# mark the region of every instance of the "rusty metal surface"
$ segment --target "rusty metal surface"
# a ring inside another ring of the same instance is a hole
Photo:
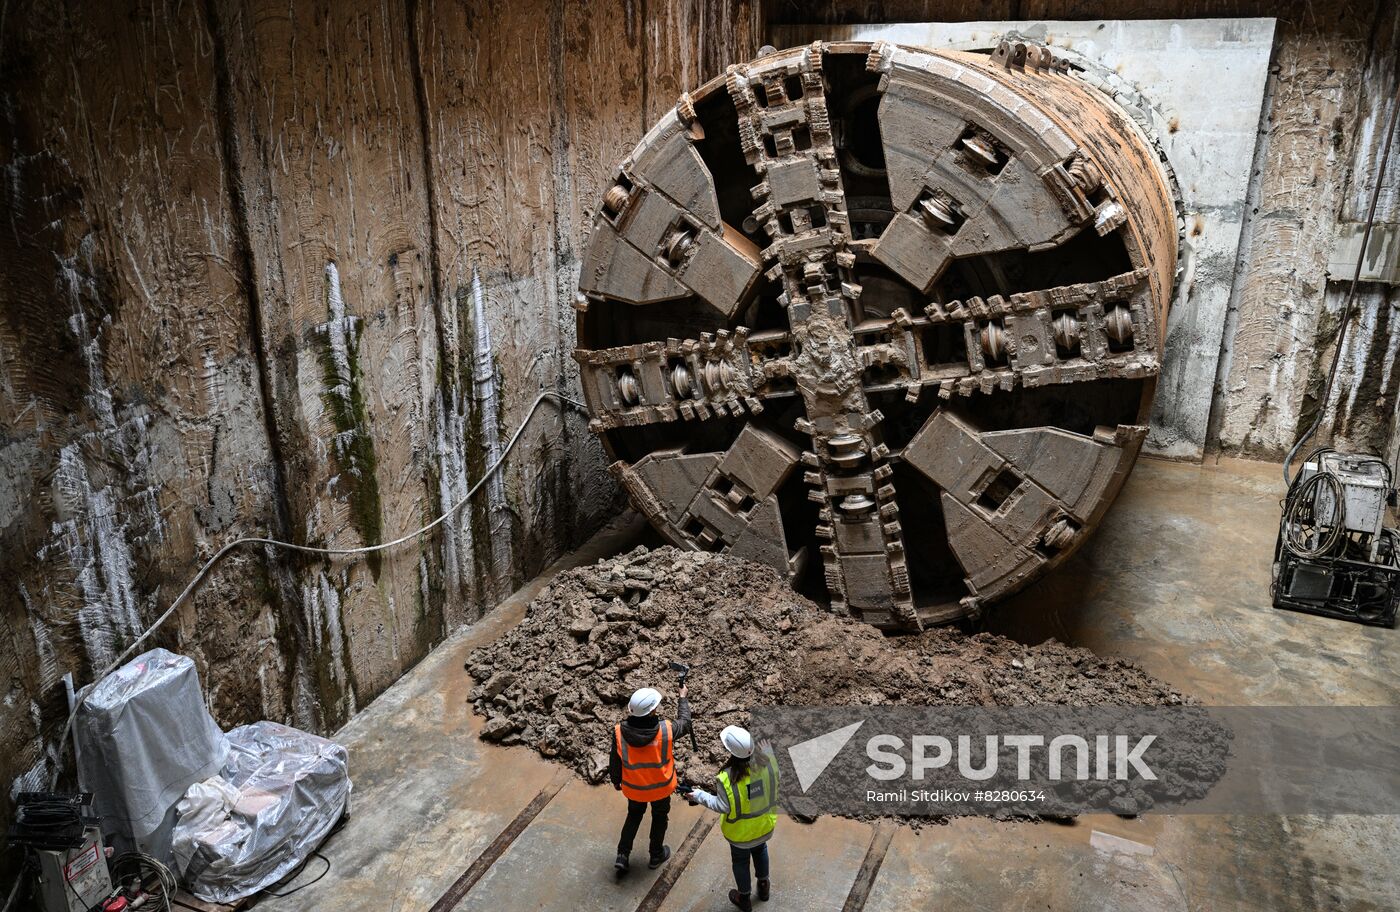
[[[991,55],[934,52],[885,44],[819,43],[762,56],[683,97],[619,166],[599,205],[580,274],[578,361],[592,420],[632,501],[671,542],[761,560],[788,574],[799,588],[878,626],[908,630],[972,615],[1064,560],[1099,521],[1131,468],[1146,431],[1178,254],[1172,197],[1157,154],[1129,117],[1042,46],[1006,41]]]

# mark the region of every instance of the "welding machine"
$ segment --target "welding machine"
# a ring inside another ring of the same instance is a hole
[[[30,863],[37,868],[38,897],[43,912],[87,912],[105,902],[113,892],[104,845],[98,819],[91,814],[92,795],[88,793],[68,794],[21,792],[16,799],[16,817],[8,833],[10,844],[24,846],[30,854]]]
[[[1338,453],[1330,448],[1320,448],[1308,457],[1285,497],[1273,568],[1272,597],[1274,608],[1305,612],[1377,626],[1394,627],[1400,602],[1400,531],[1385,526],[1387,505],[1395,506],[1397,494],[1388,464],[1376,456]]]

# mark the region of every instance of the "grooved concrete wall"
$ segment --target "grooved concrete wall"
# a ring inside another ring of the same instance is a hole
[[[1223,451],[1252,456],[1281,456],[1316,416],[1340,328],[1342,306],[1351,276],[1327,276],[1326,267],[1341,222],[1363,222],[1376,179],[1384,186],[1375,218],[1382,222],[1400,222],[1400,144],[1395,147],[1384,175],[1377,175],[1383,132],[1394,105],[1394,79],[1400,51],[1400,7],[1393,3],[1351,4],[1333,2],[1297,13],[1280,37],[1256,162],[1257,188],[1249,212],[1231,321],[1227,325],[1213,419],[1215,440]],[[1325,409],[1335,422],[1337,446],[1387,454],[1394,464],[1400,444],[1396,407],[1400,372],[1393,370],[1400,347],[1400,296],[1389,286],[1364,282],[1359,288],[1336,385]]]
[[[345,549],[385,541],[434,517],[480,478],[541,389],[573,390],[573,291],[582,227],[614,161],[681,92],[756,50],[759,21],[748,3],[363,0],[125,0],[109,4],[24,0],[6,5],[0,49],[0,263],[0,617],[4,699],[0,703],[0,816],[8,820],[13,790],[41,785],[55,765],[55,738],[66,712],[61,675],[86,682],[167,606],[207,556],[242,534]],[[320,732],[334,730],[442,639],[574,544],[621,506],[600,451],[580,417],[545,404],[500,477],[435,535],[365,561],[331,561],[250,547],[232,554],[156,641],[196,658],[221,725],[268,717]]]

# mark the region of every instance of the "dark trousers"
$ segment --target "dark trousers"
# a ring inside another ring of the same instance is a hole
[[[758,880],[767,880],[769,876],[769,858],[766,842],[751,848],[741,848],[730,844],[732,865],[738,892],[746,895],[751,893],[750,864],[751,858],[754,875]]]
[[[662,854],[670,806],[670,796],[650,802],[642,802],[628,799],[628,809],[618,846],[618,854],[626,856],[630,854],[634,841],[647,808],[651,807],[651,822],[649,838],[649,850],[651,858],[657,858]]]

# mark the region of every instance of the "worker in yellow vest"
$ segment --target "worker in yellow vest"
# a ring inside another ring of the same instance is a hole
[[[615,872],[619,878],[628,872],[633,843],[648,806],[651,810],[649,868],[655,869],[669,859],[672,850],[663,843],[668,823],[670,797],[676,788],[673,748],[675,741],[690,731],[691,717],[686,688],[682,686],[679,691],[678,716],[675,724],[660,718],[657,713],[662,701],[661,693],[652,688],[641,688],[631,696],[628,706],[628,718],[614,727],[611,741],[609,771],[611,782],[628,798],[628,810],[617,849]]]
[[[721,831],[731,847],[731,859],[737,888],[728,893],[732,904],[744,912],[752,911],[750,863],[757,881],[757,900],[768,901],[770,893],[768,842],[776,827],[778,794],[778,766],[771,744],[760,740],[756,758],[754,741],[748,730],[732,725],[723,729],[719,738],[731,757],[716,776],[716,791],[713,795],[697,787],[687,795],[687,799],[722,814]]]

